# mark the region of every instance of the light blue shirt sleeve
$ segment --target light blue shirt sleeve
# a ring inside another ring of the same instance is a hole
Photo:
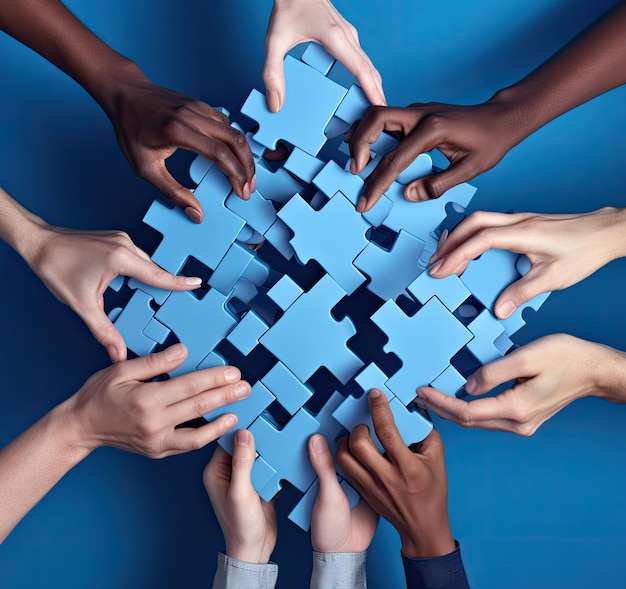
[[[367,585],[366,576],[366,552],[354,553],[325,553],[313,552],[313,570],[309,589],[366,589]]]
[[[254,564],[241,561],[228,557],[223,553],[219,553],[217,570],[214,578],[213,589],[273,589],[276,585],[278,574],[278,567],[275,563],[261,564]]]

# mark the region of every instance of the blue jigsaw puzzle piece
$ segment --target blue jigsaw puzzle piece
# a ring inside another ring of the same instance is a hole
[[[302,382],[305,382],[323,365],[334,374],[339,381],[345,384],[364,363],[348,348],[346,343],[356,332],[354,325],[347,317],[338,322],[332,317],[331,309],[347,294],[341,288],[329,275],[325,275],[310,290],[299,297],[261,339],[262,345],[284,363]],[[306,346],[294,345],[294,342],[306,342]]]
[[[109,314],[109,318],[114,322],[116,328],[122,336],[128,349],[140,356],[150,354],[159,342],[143,332],[155,315],[155,311],[151,306],[152,297],[140,290],[136,290],[124,308],[120,311],[115,309]],[[149,329],[147,333],[152,333]]]
[[[263,160],[257,160],[256,167],[257,191],[267,200],[275,203],[282,204],[286,203],[292,196],[302,190],[303,185],[283,168],[279,168],[274,171],[270,170]]]
[[[354,266],[369,276],[370,278],[367,288],[383,300],[395,299],[402,294],[406,294],[406,289],[423,270],[417,265],[424,247],[424,241],[404,231],[400,231],[390,250],[386,250],[372,241],[354,260]]]
[[[289,260],[296,254],[290,241],[293,236],[293,233],[290,229],[281,219],[277,219],[275,223],[268,229],[264,235],[265,239],[286,259]]]
[[[327,140],[323,132],[346,93],[346,89],[326,77],[314,69],[288,55],[284,62],[285,77],[288,81],[286,98],[282,108],[278,113],[271,113],[267,106],[265,96],[256,90],[252,91],[242,108],[241,112],[259,123],[259,129],[254,136],[254,140],[270,149],[276,149],[278,140],[283,140],[302,149],[311,155],[316,156]]]
[[[276,210],[271,202],[265,199],[260,192],[256,191],[250,194],[249,200],[244,200],[238,197],[235,193],[231,193],[226,202],[227,208],[246,221],[247,224],[260,234],[264,234],[276,220]]]
[[[251,482],[254,488],[260,494],[264,487],[266,487],[274,478],[277,474],[277,471],[260,456],[257,456],[253,465],[251,473]]]
[[[313,178],[319,174],[326,164],[322,161],[315,157],[310,155],[297,147],[294,148],[285,162],[283,168],[296,176],[306,183],[312,182]]]
[[[410,318],[392,301],[387,301],[371,318],[389,338],[383,350],[395,353],[402,362],[402,368],[387,381],[388,388],[407,406],[414,398],[417,387],[426,385],[437,377],[450,363],[450,359],[472,339],[472,333],[464,327],[437,298],[433,297]]]
[[[463,388],[467,380],[458,372],[454,366],[448,366],[431,384],[431,386],[450,396],[455,396],[457,392]]]
[[[268,290],[268,295],[283,311],[290,307],[304,291],[287,275],[283,275],[273,287]]]
[[[363,118],[366,110],[371,104],[362,89],[354,83],[347,92],[345,97],[342,101],[337,110],[335,116],[349,125],[351,125],[356,121]]]
[[[366,278],[354,267],[353,261],[368,244],[366,233],[370,226],[355,209],[342,193],[336,193],[320,211],[316,211],[299,195],[294,196],[279,212],[279,217],[291,228],[294,233],[291,243],[300,261],[305,263],[312,259],[316,260],[333,279],[350,295]],[[318,239],[323,233],[324,239]]]
[[[507,350],[502,350],[494,344],[504,334],[506,338],[504,327],[500,321],[496,318],[485,308],[467,327],[474,335],[473,339],[468,343],[467,348],[481,363],[486,364],[504,356]]]
[[[375,364],[371,363],[360,372],[354,379],[364,392],[364,393],[368,393],[371,389],[376,388],[384,392],[388,399],[389,399],[395,395],[387,388],[386,383],[389,377]]]
[[[250,310],[244,316],[228,335],[226,339],[244,355],[250,354],[254,348],[258,345],[260,337],[270,328],[254,311]]]
[[[279,362],[260,380],[266,388],[274,394],[277,400],[288,413],[293,415],[310,399],[314,392],[312,386],[302,383],[283,363]]]
[[[408,290],[420,303],[425,304],[431,297],[436,296],[443,303],[450,312],[455,311],[471,294],[470,292],[460,279],[455,274],[441,279],[436,279],[429,275],[425,270],[409,285]]]
[[[322,75],[326,76],[335,62],[335,59],[320,45],[316,43],[309,43],[301,57],[301,61],[320,72]]]

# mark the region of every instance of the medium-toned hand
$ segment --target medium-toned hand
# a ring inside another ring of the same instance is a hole
[[[371,439],[366,425],[358,425],[348,437],[341,438],[337,445],[337,461],[348,474],[350,481],[374,510],[394,525],[402,540],[402,553],[409,558],[422,558],[439,556],[451,553],[456,549],[450,527],[447,508],[447,481],[442,440],[435,429],[412,452],[405,444],[397,429],[386,398],[379,390],[373,389],[368,396],[375,432],[385,451],[382,456]]]
[[[286,93],[286,87],[283,66],[284,57],[290,49],[302,42],[313,41],[320,44],[355,76],[370,102],[376,105],[386,105],[381,76],[361,47],[357,31],[336,9],[328,0],[275,0],[268,27],[266,39],[266,58],[263,72],[268,108],[273,112],[278,112],[283,106]]]
[[[433,388],[425,387],[419,388],[417,402],[444,418],[452,420],[462,426],[511,432],[529,437],[546,421],[568,404],[581,397],[594,395],[616,403],[625,403],[624,374],[626,370],[626,355],[608,347],[563,334],[554,334],[525,345],[506,356],[482,367],[469,378],[465,387],[466,392],[474,396],[484,394],[501,384],[514,380],[513,386],[496,396],[474,400],[470,402],[447,395]]]
[[[273,503],[262,500],[251,484],[250,475],[256,455],[253,435],[247,430],[236,431],[232,457],[218,446],[211,460],[205,469],[203,477],[204,483],[225,538],[227,556],[244,562],[261,564],[268,563],[277,539],[277,529],[276,516]]]
[[[348,499],[340,485],[336,473],[334,460],[324,436],[317,434],[310,438],[308,447],[311,463],[319,479],[319,491],[312,514],[311,539],[314,550],[321,553],[362,552],[367,550],[373,538],[378,522],[378,516],[363,499],[351,511]]]
[[[504,319],[511,315],[519,306],[542,293],[566,288],[584,279],[609,262],[626,254],[626,209],[606,207],[593,212],[580,214],[552,215],[531,213],[505,214],[489,212],[477,212],[470,215],[444,240],[440,240],[438,250],[430,260],[431,264],[437,262],[429,271],[434,278],[442,278],[452,274],[460,275],[471,261],[489,249],[501,249],[526,254],[532,266],[527,274],[504,290],[496,301],[495,312],[499,318]]]

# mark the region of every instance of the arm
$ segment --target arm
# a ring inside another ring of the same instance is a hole
[[[433,388],[423,387],[417,390],[419,404],[462,426],[513,432],[521,435],[530,436],[546,421],[572,401],[587,396],[595,396],[616,403],[626,403],[626,354],[606,346],[586,341],[564,334],[558,334],[544,337],[519,348],[503,358],[482,367],[469,378],[464,389],[470,395],[482,395],[499,385],[512,380],[516,381],[513,386],[496,396],[470,402],[446,395]]]
[[[430,262],[433,266],[429,273],[436,278],[442,278],[452,274],[460,275],[471,261],[489,249],[503,249],[526,254],[531,264],[531,269],[520,279],[505,289],[498,298],[495,305],[495,314],[501,319],[507,318],[522,304],[542,293],[566,288],[582,280],[612,260],[626,256],[626,209],[606,207],[590,213],[562,215],[552,215],[528,213],[508,214],[485,212],[473,213],[454,229],[448,237],[442,235],[438,248]]]
[[[472,178],[496,165],[509,150],[546,123],[592,98],[626,83],[626,2],[620,2],[545,63],[517,84],[499,91],[487,103],[471,106],[460,106],[435,103],[411,105],[408,109],[374,107],[369,109],[362,121],[346,138],[350,143],[353,160],[350,168],[353,173],[360,173],[369,161],[371,145],[383,131],[400,132],[403,137],[401,143],[385,157],[369,177],[357,208],[360,212],[371,208],[397,177],[420,153],[437,148],[447,157],[451,165],[443,172],[416,180],[405,187],[405,199],[412,201],[421,201],[439,197],[448,189]]]
[[[254,160],[243,135],[230,127],[228,118],[205,104],[154,84],[143,73],[135,63],[112,49],[90,31],[58,0],[0,0],[0,28],[41,55],[77,81],[99,104],[112,122],[121,150],[135,171],[159,190],[174,204],[182,208],[194,222],[202,222],[203,212],[200,203],[190,191],[178,183],[166,170],[165,161],[179,147],[191,150],[217,163],[228,176],[236,193],[245,199],[256,189]]]
[[[19,204],[0,188],[0,236],[19,253],[57,299],[71,307],[84,321],[98,342],[106,348],[112,362],[125,361],[127,352],[124,340],[105,314],[103,295],[108,285],[116,275],[132,276],[143,282],[163,289],[180,291],[196,288],[201,285],[201,278],[170,275],[152,262],[147,254],[137,247],[125,233],[118,231],[87,231],[66,229],[49,225]]]
[[[277,540],[276,516],[273,504],[262,500],[252,486],[250,475],[256,455],[254,439],[251,433],[246,430],[239,430],[235,436],[232,459],[219,445],[203,474],[204,484],[214,509],[225,539],[226,551],[218,556],[218,566],[212,589],[272,589],[275,585],[278,573],[278,567],[269,561]]]
[[[314,552],[312,577],[310,585],[311,589],[331,588],[336,589],[358,589],[366,587],[366,552],[373,538],[378,522],[378,514],[374,512],[366,502],[362,500],[351,511],[348,499],[338,481],[334,460],[327,443],[322,435],[316,434],[309,441],[309,457],[319,480],[319,490],[312,514],[311,537]]]
[[[24,516],[66,473],[98,447],[109,446],[155,458],[159,458],[203,447],[236,425],[236,415],[228,414],[196,429],[175,427],[180,424],[203,415],[216,408],[240,399],[235,392],[238,387],[243,387],[244,397],[251,391],[249,385],[241,380],[239,370],[229,367],[212,368],[160,382],[142,382],[174,369],[184,361],[186,354],[184,346],[178,344],[162,352],[115,365],[96,373],[70,398],[58,406],[0,451],[0,541],[4,540]]]
[[[402,540],[402,553],[409,589],[440,587],[466,589],[468,585],[459,552],[451,531],[447,508],[447,482],[442,441],[436,429],[412,450],[406,447],[396,427],[386,399],[379,390],[370,391],[369,401],[375,432],[385,451],[382,456],[371,440],[367,426],[358,425],[348,437],[341,438],[337,444],[337,460],[347,473],[354,486],[374,510],[394,525]]]
[[[343,64],[357,79],[371,103],[377,105],[386,105],[381,76],[360,46],[357,30],[343,18],[329,0],[275,0],[268,27],[266,39],[266,59],[262,77],[266,87],[266,95],[269,109],[273,112],[277,112],[282,108],[286,92],[283,65],[285,54],[292,48],[302,42],[314,41],[322,45],[329,53]]]

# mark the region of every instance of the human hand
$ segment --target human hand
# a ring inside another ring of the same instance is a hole
[[[180,366],[188,354],[183,344],[177,344],[161,352],[113,365],[93,375],[70,400],[68,409],[79,432],[80,445],[88,450],[101,446],[110,446],[156,459],[200,448],[220,437],[237,423],[235,414],[226,414],[198,428],[176,428],[181,424],[204,415],[217,408],[243,399],[250,394],[250,384],[240,380],[240,371],[233,367],[219,367],[198,371],[160,382],[145,382]]]
[[[346,67],[356,78],[371,103],[377,105],[385,105],[386,103],[380,75],[360,45],[357,31],[336,9],[328,0],[275,0],[268,27],[266,39],[266,58],[263,72],[268,108],[273,112],[278,112],[283,106],[286,92],[283,65],[285,54],[297,44],[308,41],[317,42]]]
[[[437,148],[450,162],[449,167],[442,172],[414,180],[405,187],[404,194],[407,201],[423,201],[439,197],[450,188],[474,177],[496,165],[510,149],[524,137],[512,115],[512,109],[508,102],[497,95],[486,103],[470,106],[460,106],[437,103],[416,103],[406,108],[369,107],[361,121],[354,125],[343,139],[350,143],[351,159],[350,171],[354,174],[360,173],[370,161],[370,147],[378,138],[383,131],[400,133],[402,137],[400,144],[382,158],[380,162],[367,179],[357,206],[359,213],[371,209],[397,177],[422,153]]]
[[[200,203],[192,193],[173,178],[165,166],[165,160],[179,148],[188,149],[216,163],[228,177],[236,194],[247,200],[256,189],[255,163],[247,141],[243,134],[231,127],[227,116],[204,103],[168,89],[156,85],[146,78],[132,63],[115,81],[110,81],[112,89],[101,103],[113,125],[120,148],[136,173],[152,184],[175,205],[183,209],[194,222],[199,223],[203,220],[203,211]]]
[[[351,510],[349,502],[337,479],[334,460],[325,438],[318,433],[310,438],[308,446],[310,460],[319,480],[319,490],[312,514],[311,537],[313,547],[316,552],[330,553],[351,552],[363,552],[367,550],[375,533],[379,517],[364,500],[360,500],[357,506]]]
[[[430,260],[431,264],[437,262],[429,271],[434,278],[442,278],[452,274],[460,275],[471,261],[489,249],[503,249],[526,254],[532,266],[529,272],[502,292],[495,304],[495,313],[501,320],[509,317],[519,306],[542,293],[566,288],[582,280],[610,261],[626,254],[624,235],[626,223],[626,209],[606,207],[590,213],[561,215],[552,215],[528,213],[506,214],[487,212],[475,212],[467,218],[444,240],[440,241],[438,249]]]
[[[433,388],[425,387],[419,388],[417,402],[444,418],[451,420],[462,426],[511,432],[529,437],[547,420],[564,407],[578,398],[591,395],[620,403],[626,402],[626,395],[624,387],[626,367],[626,355],[603,345],[585,341],[565,334],[555,334],[537,340],[517,349],[510,354],[478,369],[467,381],[464,391],[474,396],[484,394],[501,384],[512,380],[516,381],[513,386],[496,396],[468,402],[458,398],[449,396]]]
[[[256,455],[253,435],[244,429],[236,431],[232,457],[218,446],[203,475],[204,484],[224,535],[226,546],[226,556],[249,563],[263,564],[268,562],[277,540],[277,523],[273,502],[267,502],[261,499],[251,484],[250,475]]]
[[[340,439],[337,444],[337,461],[347,473],[351,482],[373,509],[394,525],[402,540],[402,553],[409,558],[421,558],[441,556],[453,552],[456,547],[450,527],[447,509],[447,482],[442,441],[436,429],[412,451],[405,445],[398,431],[386,398],[379,390],[373,389],[368,396],[375,432],[385,451],[382,456],[371,439],[366,425],[358,425],[350,435]]]
[[[61,228],[43,224],[33,234],[33,245],[26,250],[24,256],[29,265],[57,299],[71,307],[84,321],[97,341],[105,347],[113,363],[125,360],[127,355],[126,345],[121,335],[105,314],[103,295],[109,283],[117,275],[131,276],[145,283],[162,289],[179,291],[193,289],[201,285],[201,279],[182,276],[173,276],[152,262],[147,254],[136,246],[126,233],[119,231],[86,231]]]

